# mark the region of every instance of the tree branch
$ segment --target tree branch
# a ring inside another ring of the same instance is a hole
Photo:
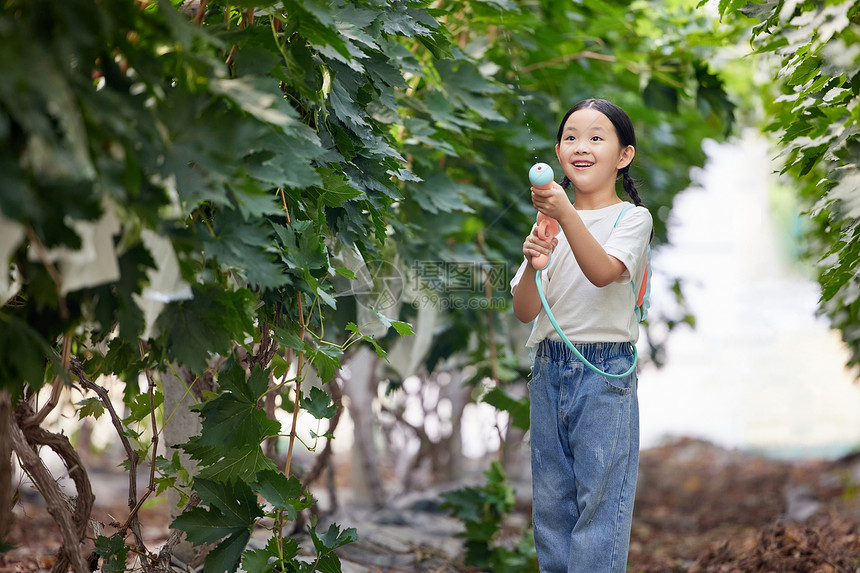
[[[13,452],[17,454],[22,466],[38,487],[47,504],[48,511],[59,527],[63,542],[52,570],[55,573],[65,573],[70,565],[75,573],[90,573],[79,546],[85,535],[94,500],[89,479],[77,454],[65,436],[49,432],[38,426],[22,429],[14,419],[9,424]],[[74,482],[78,495],[74,503],[64,494],[51,474],[44,465],[35,447],[37,445],[47,445],[61,458]],[[32,411],[26,402],[21,402],[16,413],[17,420],[30,415]]]
[[[174,548],[182,541],[183,530],[171,529],[168,537],[154,561],[144,569],[147,573],[166,572],[171,571],[170,563]],[[185,506],[183,512],[199,505],[201,499],[196,492],[193,492]]]
[[[26,428],[40,425],[51,411],[58,405],[60,396],[65,385],[66,373],[68,368],[72,339],[71,335],[67,335],[63,337],[63,344],[61,360],[62,370],[54,379],[51,395],[47,403],[43,405],[36,414],[21,422],[22,428]]]
[[[111,401],[106,389],[90,380],[84,371],[82,363],[75,357],[70,357],[69,369],[78,379],[82,386],[95,392],[100,398],[109,414],[110,418],[129,460],[129,494],[128,503],[131,513],[121,531],[122,536],[130,526],[139,546],[145,548],[137,517],[138,504],[137,499],[137,488],[136,479],[139,456],[125,435],[126,430]]]
[[[11,396],[8,390],[0,390],[0,541],[4,540],[10,533],[12,522],[12,494],[14,490],[12,483],[12,466],[11,462],[12,454],[10,430],[9,426],[14,423],[14,416],[12,415]]]

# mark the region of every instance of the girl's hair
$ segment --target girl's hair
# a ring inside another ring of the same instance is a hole
[[[635,133],[632,122],[626,112],[618,106],[606,100],[593,98],[579,102],[568,111],[563,118],[559,127],[557,137],[557,143],[561,142],[564,127],[569,117],[575,112],[582,109],[593,108],[605,115],[611,122],[615,128],[622,147],[631,146],[636,147]],[[630,164],[619,170],[622,177],[622,186],[635,205],[639,206],[643,205],[634,181],[629,172]],[[560,184],[565,190],[570,186],[570,180],[565,176]]]

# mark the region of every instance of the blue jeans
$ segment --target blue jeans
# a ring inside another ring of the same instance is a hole
[[[544,340],[537,348],[530,384],[531,452],[533,484],[533,521],[537,554],[541,573],[579,572],[586,573],[613,573],[626,571],[639,457],[639,421],[636,373],[617,379],[600,376],[584,366],[562,342]],[[576,344],[584,357],[601,370],[616,374],[626,372],[632,363],[632,345],[628,343]]]

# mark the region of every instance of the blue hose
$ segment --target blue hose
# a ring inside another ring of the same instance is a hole
[[[635,344],[633,345],[633,362],[630,368],[622,374],[611,374],[603,371],[592,364],[584,357],[567,337],[555,319],[550,309],[543,290],[541,277],[542,269],[536,271],[536,285],[543,308],[549,320],[562,340],[575,356],[587,367],[594,372],[600,375],[615,379],[624,378],[631,374],[635,370],[638,360],[638,353]]]

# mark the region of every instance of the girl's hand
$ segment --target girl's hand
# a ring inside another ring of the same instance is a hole
[[[535,208],[546,215],[555,219],[560,220],[574,208],[563,188],[557,182],[552,182],[552,186],[548,189],[540,189],[533,186],[531,190],[532,201]]]
[[[555,236],[549,241],[545,240],[539,235],[537,225],[532,228],[531,233],[527,236],[523,244],[523,253],[526,258],[531,261],[533,257],[540,255],[548,255],[558,245],[558,240]]]

